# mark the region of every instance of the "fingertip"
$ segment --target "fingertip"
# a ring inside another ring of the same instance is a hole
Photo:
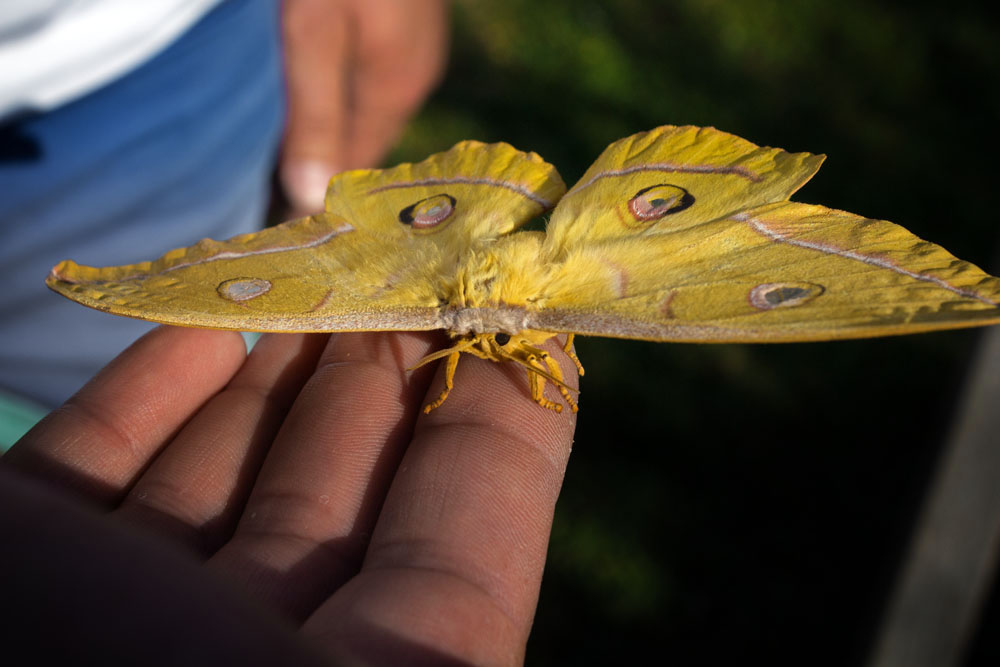
[[[324,203],[327,186],[332,176],[343,170],[330,160],[295,156],[286,154],[279,167],[279,176],[283,191],[289,202],[293,218],[324,211]]]
[[[237,332],[200,330],[161,326],[143,336],[112,361],[62,406],[48,415],[9,451],[4,460],[37,477],[51,480],[100,502],[113,502],[127,490],[150,461],[190,417],[212,396],[224,387],[246,358],[246,346]]]
[[[247,345],[240,333],[233,331],[199,329],[164,325],[156,328],[137,340],[104,368],[80,391],[90,391],[106,385],[121,385],[122,391],[133,391],[140,384],[148,390],[157,385],[164,389],[183,385],[188,392],[194,382],[199,388],[206,383],[223,386],[245,361],[247,354]]]

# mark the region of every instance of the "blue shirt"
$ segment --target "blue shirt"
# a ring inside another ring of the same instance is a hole
[[[150,325],[86,309],[49,291],[43,284],[50,267],[65,258],[96,266],[152,260],[173,247],[187,246],[204,237],[223,239],[261,227],[269,196],[270,178],[282,127],[284,108],[277,0],[232,0],[222,3],[156,57],[116,81],[50,112],[7,120],[0,131],[0,389],[52,406],[63,401]]]

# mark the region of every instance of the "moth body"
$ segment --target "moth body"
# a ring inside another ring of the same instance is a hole
[[[444,328],[454,335],[483,334],[503,333],[511,335],[520,333],[528,328],[528,311],[522,308],[508,306],[506,307],[452,307],[442,311],[442,317]]]

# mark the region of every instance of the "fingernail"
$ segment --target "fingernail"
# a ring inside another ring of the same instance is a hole
[[[337,171],[337,167],[326,161],[314,160],[290,160],[282,163],[280,170],[280,178],[283,189],[292,209],[308,214],[322,212],[324,208],[324,201],[327,185],[330,179]]]

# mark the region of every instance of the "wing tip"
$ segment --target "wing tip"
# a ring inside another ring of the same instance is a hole
[[[78,281],[75,275],[80,273],[81,269],[91,268],[89,267],[83,267],[71,260],[63,260],[51,268],[45,281],[50,288],[59,283],[76,284]]]

